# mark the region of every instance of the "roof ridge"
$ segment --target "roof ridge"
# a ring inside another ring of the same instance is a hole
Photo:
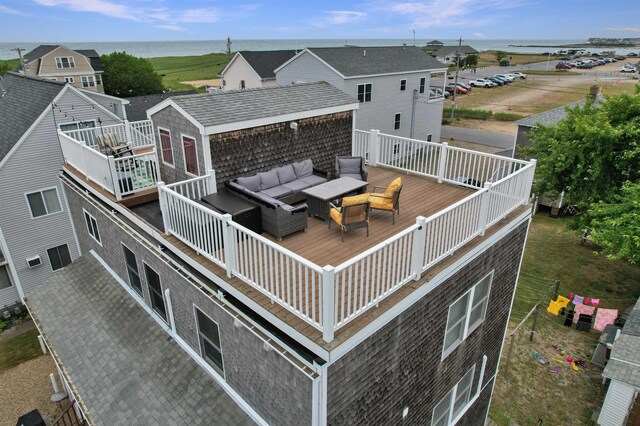
[[[16,72],[12,71],[7,71],[6,74],[11,75],[22,78],[31,80],[45,83],[58,85],[63,86],[68,83],[65,82],[61,82],[52,80],[50,80],[35,76],[30,76]]]
[[[309,82],[293,83],[270,86],[264,87],[260,87],[241,89],[224,90],[213,93],[203,93],[191,94],[175,96],[174,98],[196,97],[219,96],[227,94],[250,92],[255,92],[268,91],[286,87],[295,86],[300,87],[298,86],[320,85],[318,84],[330,85],[324,81],[315,81],[313,82]]]

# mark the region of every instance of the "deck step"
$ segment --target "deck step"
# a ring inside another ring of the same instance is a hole
[[[125,197],[124,197],[118,202],[128,208],[138,205],[153,201],[158,200],[159,196],[157,188],[150,188]]]

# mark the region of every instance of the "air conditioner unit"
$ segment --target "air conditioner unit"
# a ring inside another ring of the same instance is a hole
[[[26,260],[29,268],[33,268],[42,264],[42,262],[40,256],[33,256],[35,257],[27,258]]]

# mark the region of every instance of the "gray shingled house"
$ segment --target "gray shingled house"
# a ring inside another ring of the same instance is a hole
[[[640,393],[640,298],[636,303],[620,333],[614,342],[609,359],[602,374],[604,379],[608,381],[608,387],[598,420],[598,424],[602,426],[625,426],[638,421],[640,414],[640,401],[637,397]]]
[[[0,308],[15,304],[50,277],[53,271],[64,267],[79,256],[78,248],[67,205],[58,176],[63,160],[56,129],[68,130],[120,123],[124,118],[113,112],[122,110],[113,99],[97,93],[81,91],[69,84],[9,72],[0,78],[0,195]],[[99,98],[107,107],[95,101],[92,97]]]
[[[272,86],[276,84],[275,69],[296,55],[298,51],[292,50],[279,50],[275,51],[238,51],[219,75],[221,79],[221,88],[227,90],[244,89],[264,87]]]
[[[416,47],[410,46],[399,46],[395,47],[360,47],[306,48],[275,70],[277,84],[287,84],[299,82],[325,81],[360,101],[360,106],[355,128],[362,130],[378,129],[383,133],[429,141],[440,141],[443,106],[444,98],[431,89],[431,85],[443,88],[446,81],[446,66]]]
[[[66,386],[89,424],[139,423],[214,424],[333,425],[482,424],[487,417],[531,214],[528,202],[535,163],[353,128],[359,102],[329,84],[321,82],[168,98],[149,111],[156,149],[107,161],[112,173],[96,180],[96,168],[75,167],[71,147],[82,143],[91,130],[59,133],[65,157],[61,178],[82,256],[30,297],[27,304],[56,359]],[[367,157],[367,182],[353,182],[395,190],[401,177],[401,213],[392,221],[387,212],[371,211],[368,236],[358,228],[341,235],[323,219],[307,215],[308,196],[291,207],[302,212],[306,232],[296,232],[280,240],[267,230],[254,227],[245,220],[255,214],[271,214],[261,204],[231,195],[229,183],[241,177],[260,181],[258,190],[275,179],[284,186],[291,176],[306,179],[312,172],[307,163],[325,171],[330,188],[345,181],[332,180],[336,155]],[[119,183],[138,180],[149,155],[158,155],[160,183],[117,195]],[[76,312],[70,324],[66,324],[70,310]],[[499,169],[501,182],[491,181]]]

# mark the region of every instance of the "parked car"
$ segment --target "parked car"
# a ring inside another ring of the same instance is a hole
[[[617,57],[616,55],[614,59],[618,60],[618,61],[626,59],[625,56],[619,55]]]
[[[485,77],[485,79],[489,80],[495,83],[499,86],[503,86],[504,85],[508,83],[504,80],[500,79],[496,77]]]
[[[446,91],[442,91],[444,90],[440,87],[431,87],[430,89],[430,93],[432,96],[433,97],[444,97],[445,99],[449,97],[450,95],[450,93]]]
[[[458,86],[462,87],[468,91],[471,91],[472,86],[471,86],[467,84],[462,82],[458,82]]]
[[[510,83],[510,81],[505,77],[501,77],[498,75],[494,75],[496,76],[492,77],[498,79],[504,83],[505,85]]]
[[[447,91],[451,93],[455,90],[455,93],[460,94],[464,94],[468,93],[468,90],[460,86],[456,86],[452,83],[448,83],[446,87]]]
[[[555,67],[556,69],[563,70],[571,69],[572,68],[569,64],[563,63],[558,63]],[[582,64],[577,66],[579,67],[577,68],[586,68],[589,66],[586,64]]]
[[[576,61],[572,61],[567,64],[571,67],[576,67],[581,64],[580,63]]]
[[[632,52],[628,54],[627,57],[636,57],[639,55],[636,53]]]
[[[494,87],[494,83],[489,80],[478,78],[479,79],[471,80],[469,81],[469,85],[472,87],[482,87],[489,88]]]
[[[631,67],[627,65],[626,65],[620,69],[620,72],[625,73],[635,73],[636,71],[635,67]]]
[[[516,78],[525,79],[527,78],[527,75],[521,72],[520,72],[517,71],[510,74],[516,77]]]
[[[510,76],[507,74],[497,74],[494,76],[499,77],[505,78],[510,82],[515,80],[515,78]]]

